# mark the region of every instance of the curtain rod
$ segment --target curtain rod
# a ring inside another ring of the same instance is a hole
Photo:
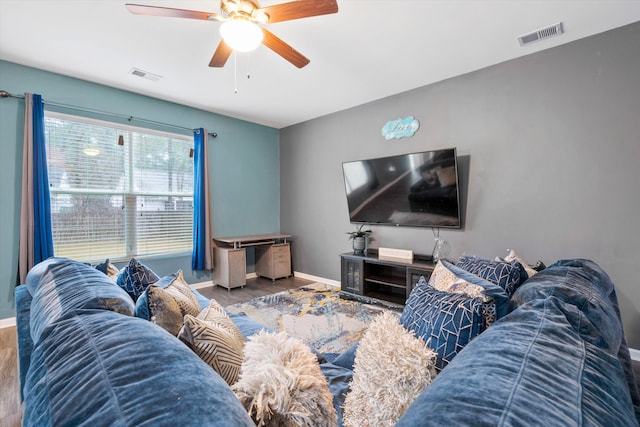
[[[171,127],[185,130],[194,131],[194,129],[176,125],[130,116],[114,113],[99,110],[95,110],[66,104],[52,102],[43,100],[43,103],[53,106],[61,107],[75,110],[93,113],[119,118],[126,119],[130,122],[134,120],[145,123]],[[0,90],[0,98],[9,98],[24,99],[24,95],[18,95],[12,94],[4,90]],[[209,132],[209,135],[215,138],[218,134],[215,132]]]

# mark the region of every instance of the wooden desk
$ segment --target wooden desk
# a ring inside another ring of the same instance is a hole
[[[215,266],[212,276],[213,283],[227,288],[243,287],[246,283],[246,247],[256,247],[256,275],[270,278],[274,280],[281,277],[287,277],[291,275],[291,266],[290,243],[286,240],[291,238],[291,235],[283,234],[265,234],[261,235],[220,237],[214,237],[214,248]]]
[[[291,235],[285,234],[264,234],[260,235],[243,236],[227,237],[213,237],[214,243],[219,242],[223,244],[230,245],[236,248],[268,244],[274,244],[281,240],[283,243],[287,243],[287,239],[291,239]]]

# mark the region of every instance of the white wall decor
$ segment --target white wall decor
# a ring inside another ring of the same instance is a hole
[[[403,137],[412,137],[419,128],[419,121],[412,116],[407,116],[409,117],[400,118],[393,120],[388,121],[382,128],[382,134],[386,140],[394,139],[399,139]]]

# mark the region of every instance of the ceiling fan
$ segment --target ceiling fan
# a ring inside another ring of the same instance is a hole
[[[130,13],[145,15],[194,19],[223,22],[220,31],[222,38],[209,64],[210,67],[223,67],[233,50],[242,51],[249,51],[255,49],[261,43],[300,69],[311,61],[265,28],[262,25],[334,13],[338,11],[337,0],[301,0],[273,5],[262,8],[257,0],[220,0],[220,13],[208,12],[134,4],[125,4]]]

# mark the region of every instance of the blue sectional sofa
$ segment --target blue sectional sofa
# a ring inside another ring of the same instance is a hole
[[[19,363],[25,426],[232,426],[255,425],[226,382],[185,344],[150,321],[134,317],[135,307],[130,297],[110,279],[93,268],[70,260],[53,258],[35,266],[25,284],[16,288]],[[510,312],[479,335],[458,353],[419,396],[396,425],[403,426],[518,426],[580,426],[639,426],[640,400],[622,328],[614,287],[607,275],[595,263],[584,260],[560,261],[525,282],[512,294]],[[351,381],[355,347],[330,362],[318,353],[320,367],[327,379],[339,414]],[[246,337],[263,328],[240,313],[230,317]]]

